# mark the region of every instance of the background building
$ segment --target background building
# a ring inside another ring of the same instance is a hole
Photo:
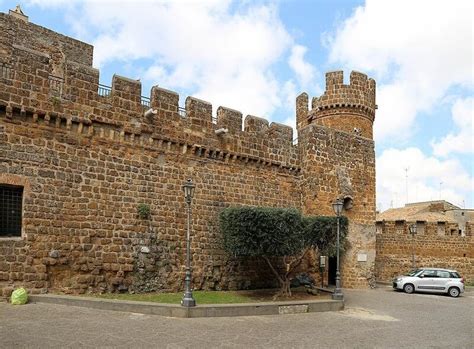
[[[393,276],[404,273],[413,267],[413,255],[417,267],[439,267],[456,269],[468,280],[474,280],[474,241],[473,237],[474,221],[474,209],[462,209],[443,200],[407,204],[401,208],[390,209],[377,215],[376,222],[377,255],[376,259],[377,279],[388,282]],[[410,225],[416,225],[416,234],[410,234]]]

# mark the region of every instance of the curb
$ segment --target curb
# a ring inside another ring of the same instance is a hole
[[[31,295],[29,298],[31,302],[40,303],[50,303],[64,305],[84,307],[105,310],[128,312],[182,318],[217,317],[253,316],[266,315],[277,315],[333,311],[339,311],[344,309],[344,301],[336,300],[326,300],[283,302],[249,303],[235,304],[209,305],[198,305],[195,307],[187,308],[174,304],[167,304],[148,302],[99,299],[61,295],[51,295]]]

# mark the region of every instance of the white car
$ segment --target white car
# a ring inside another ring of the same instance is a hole
[[[420,292],[445,293],[449,294],[452,297],[457,297],[464,292],[464,280],[457,271],[448,269],[434,268],[421,268],[412,271],[406,275],[400,276],[393,280],[393,288],[396,290],[402,290],[409,294],[419,291]]]

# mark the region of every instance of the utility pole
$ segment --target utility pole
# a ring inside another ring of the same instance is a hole
[[[409,167],[407,167],[403,170],[405,170],[405,174],[406,186],[406,205],[408,202],[408,173]]]

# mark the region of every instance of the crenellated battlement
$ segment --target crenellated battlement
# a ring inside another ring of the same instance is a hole
[[[227,152],[242,158],[250,158],[293,169],[298,167],[297,150],[292,144],[292,127],[273,123],[269,125],[265,119],[249,116],[242,120],[242,113],[225,107],[219,107],[215,118],[211,103],[192,97],[186,97],[184,108],[180,107],[178,93],[156,86],[152,88],[149,97],[143,95],[141,81],[113,75],[110,87],[99,84],[99,71],[92,67],[92,47],[32,24],[0,13],[0,28],[13,29],[8,31],[14,33],[1,43],[9,49],[0,51],[0,105],[9,119],[17,115],[29,115],[24,121],[51,127],[62,128],[66,131],[75,130],[75,135],[105,138],[113,140],[149,145],[159,141],[191,147]],[[37,39],[34,34],[31,41],[17,39],[29,30],[44,36],[41,46],[33,41]],[[55,59],[48,45],[54,45],[65,50],[60,61]],[[72,44],[84,49],[87,54],[77,56]],[[148,109],[152,109],[151,117],[144,114]]]
[[[319,97],[313,97],[311,101],[311,110],[308,109],[308,95],[304,93],[297,97],[297,125],[299,129],[314,122],[329,127],[335,128],[347,132],[355,133],[363,137],[372,138],[372,126],[375,118],[376,102],[376,82],[372,79],[368,78],[366,74],[354,71],[351,72],[349,85],[344,84],[344,75],[343,71],[334,71],[326,73],[326,88],[324,94]]]
[[[265,119],[250,115],[244,118],[241,112],[220,105],[214,117],[212,104],[193,97],[186,97],[184,108],[180,106],[180,97],[178,93],[156,86],[152,87],[149,97],[143,94],[141,81],[113,75],[110,87],[99,83],[100,72],[92,66],[92,46],[41,27],[4,14],[0,14],[0,26],[8,35],[2,36],[0,56],[0,88],[0,105],[5,107],[7,118],[10,110],[19,110],[32,116],[31,120],[43,118],[46,122],[53,115],[57,115],[56,120],[85,120],[82,130],[90,126],[92,134],[107,134],[109,138],[114,139],[111,129],[117,135],[123,134],[125,139],[135,139],[134,135],[149,134],[156,139],[172,140],[178,144],[195,144],[214,149],[227,149],[233,152],[260,158],[264,161],[271,159],[292,167],[297,167],[297,150],[293,143],[293,129],[288,126],[269,122]],[[375,82],[362,73],[351,72],[349,85],[345,85],[342,71],[326,73],[326,90],[323,95],[312,99],[312,110],[308,110],[308,96],[303,94],[297,98],[297,127],[300,128],[312,122],[347,131],[358,128],[359,123],[353,116],[365,118],[370,124],[362,125],[362,135],[371,137],[371,126],[375,111]],[[146,117],[148,108],[153,111]]]
[[[328,109],[344,107],[360,109],[360,114],[367,117],[373,121],[376,107],[375,98],[376,85],[374,80],[367,77],[367,75],[353,70],[350,75],[350,81],[349,85],[344,85],[344,75],[343,71],[326,72],[326,89],[323,95],[319,97],[313,97],[312,102],[312,109],[316,112]]]

